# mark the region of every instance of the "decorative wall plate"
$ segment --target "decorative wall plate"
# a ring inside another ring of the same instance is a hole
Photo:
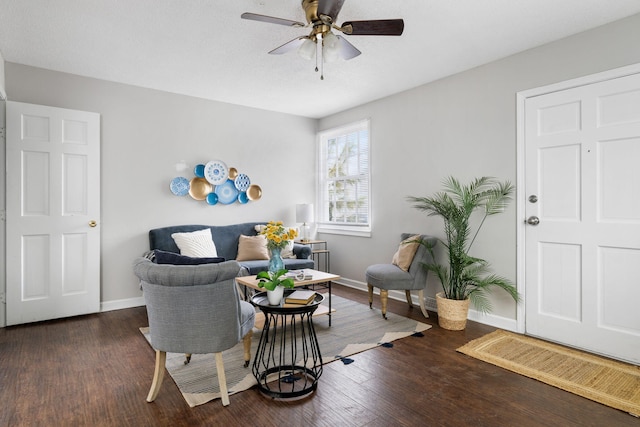
[[[233,180],[234,179],[235,179],[238,174],[237,169],[233,167],[229,168],[229,174],[228,178]]]
[[[260,199],[262,195],[262,189],[257,184],[252,184],[248,174],[241,173],[234,167],[229,168],[223,160],[212,160],[204,164],[197,164],[193,170],[195,177],[191,179],[176,176],[170,183],[170,190],[174,195],[181,196],[190,195],[194,200],[203,201],[210,205],[228,205],[237,202],[242,205]],[[179,162],[184,165],[184,169],[188,168],[183,160]]]
[[[218,203],[218,195],[214,192],[210,192],[206,197],[206,202],[210,205],[214,205]]]
[[[243,173],[239,173],[241,174],[238,174],[234,181],[235,185],[235,186],[238,190],[242,192],[247,191],[250,185],[250,181],[249,176]]]
[[[190,183],[190,187],[189,194],[193,199],[198,200],[205,200],[206,196],[213,190],[212,186],[205,178],[195,178],[191,179]]]
[[[204,178],[212,184],[217,186],[225,183],[228,178],[229,172],[227,165],[223,162],[219,160],[212,160],[205,165],[204,172]]]
[[[233,180],[227,180],[224,184],[215,186],[215,193],[218,197],[218,202],[225,204],[230,204],[236,201],[239,193],[234,184]]]
[[[249,200],[246,192],[240,192],[238,195],[238,201],[240,204],[244,204],[248,203]]]
[[[246,192],[247,195],[249,200],[256,200],[260,199],[262,195],[262,191],[260,187],[259,186],[255,184],[251,184],[248,188]]]
[[[177,196],[186,196],[189,192],[190,186],[189,179],[182,177],[176,177],[171,181],[170,185],[170,189],[173,194]]]

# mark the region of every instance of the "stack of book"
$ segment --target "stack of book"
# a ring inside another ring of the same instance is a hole
[[[310,290],[296,290],[288,295],[285,299],[285,303],[290,304],[297,304],[304,305],[308,304],[314,300],[317,292]]]

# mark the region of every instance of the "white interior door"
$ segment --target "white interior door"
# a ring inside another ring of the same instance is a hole
[[[96,312],[100,309],[100,157],[100,118],[99,114],[7,101],[7,135],[6,142],[7,180],[6,250],[7,290],[6,324],[11,325]]]
[[[525,215],[528,220],[525,230],[525,245],[526,333],[627,361],[640,363],[640,276],[638,272],[640,259],[640,73],[528,98],[525,102]]]

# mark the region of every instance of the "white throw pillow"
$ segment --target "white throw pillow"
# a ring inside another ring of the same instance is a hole
[[[282,249],[281,254],[282,258],[296,258],[296,256],[293,252],[294,242],[293,240],[288,240],[286,246]]]
[[[208,227],[207,229],[200,230],[188,233],[174,233],[171,235],[180,250],[181,255],[200,258],[209,257],[217,257],[217,251],[211,235],[211,231]]]

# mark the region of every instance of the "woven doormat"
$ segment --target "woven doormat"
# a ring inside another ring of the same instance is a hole
[[[457,351],[478,359],[554,386],[611,407],[628,412],[636,416],[640,415],[640,367],[612,360],[537,339],[501,330],[498,330],[472,341],[457,349]]]

